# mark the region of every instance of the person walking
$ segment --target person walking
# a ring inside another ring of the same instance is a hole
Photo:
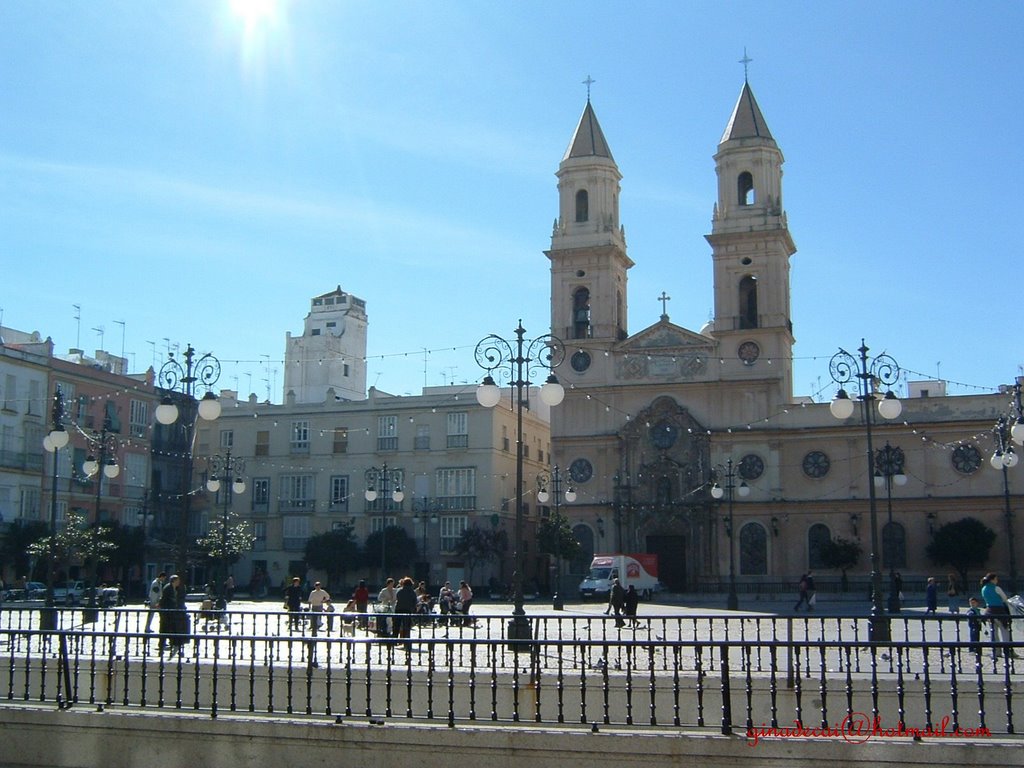
[[[151,583],[147,598],[148,605],[147,618],[145,628],[145,633],[150,633],[153,616],[158,613],[163,590],[166,579],[166,573],[161,571]]]
[[[317,637],[321,619],[319,615],[324,612],[331,599],[330,594],[322,588],[321,582],[317,581],[314,584],[314,588],[310,593],[307,601],[309,604],[311,614],[310,621],[312,635]]]
[[[895,572],[892,579],[892,583],[896,596],[896,604],[898,611],[902,606],[904,598],[902,587],[903,583],[901,574],[899,572]]]
[[[160,635],[159,652],[168,651],[168,656],[182,655],[188,632],[187,619],[184,607],[184,603],[180,598],[180,578],[176,574],[171,576],[163,587],[159,604],[160,612]]]
[[[937,585],[934,577],[928,577],[926,589],[926,614],[935,614],[937,611]]]
[[[401,587],[396,594],[395,609],[395,638],[406,638],[405,651],[412,652],[412,644],[409,640],[411,633],[412,619],[416,609],[417,596],[411,577],[404,577],[401,581]]]
[[[376,620],[379,624],[377,634],[383,637],[388,637],[393,635],[393,628],[390,626],[391,618],[389,618],[395,611],[397,591],[394,580],[394,578],[387,578],[385,586],[381,589],[378,595],[378,600],[379,612]]]
[[[360,625],[363,629],[367,629],[368,619],[367,611],[369,600],[369,591],[364,580],[360,580],[356,588],[353,593],[352,598],[355,604],[357,612],[361,614],[360,621]]]
[[[966,612],[967,617],[969,640],[969,650],[980,657],[981,652],[980,639],[982,624],[981,618],[982,612],[980,602],[977,598],[972,596],[968,602],[968,608]]]
[[[986,605],[985,614],[991,618],[993,629],[993,641],[997,632],[1002,643],[1010,643],[1010,611],[1007,601],[1007,596],[998,583],[998,575],[994,573],[988,573],[981,579],[981,596]],[[1010,658],[1019,658],[1013,648],[1006,648],[1006,656]],[[993,654],[994,658],[1000,657],[1002,648],[994,647]]]
[[[635,627],[639,625],[637,615],[639,600],[639,595],[636,590],[634,585],[630,584],[625,593],[624,598],[624,613],[631,626]]]
[[[947,587],[948,609],[951,614],[958,614],[960,610],[960,587],[958,577],[953,573],[948,574]]]
[[[798,600],[794,607],[794,611],[798,611],[802,605],[806,605],[808,610],[810,610],[809,595],[810,574],[805,572],[801,577],[798,583]]]
[[[465,580],[460,581],[458,597],[461,607],[461,611],[464,617],[463,622],[463,626],[472,626],[476,621],[470,622],[469,617],[470,608],[473,602],[473,593],[471,588]]]
[[[291,584],[284,589],[284,606],[288,613],[289,617],[289,630],[298,632],[301,628],[302,590],[300,577],[296,576],[292,578]]]
[[[616,577],[613,581],[610,591],[610,605],[614,613],[615,619],[615,626],[620,628],[624,626],[624,622],[622,616],[625,600],[625,591],[622,587],[620,581]]]

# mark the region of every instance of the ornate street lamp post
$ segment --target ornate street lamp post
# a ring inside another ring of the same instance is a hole
[[[562,474],[556,464],[551,475],[544,473],[538,474],[538,484],[537,501],[541,504],[547,504],[551,497],[548,491],[549,482],[554,499],[554,515],[552,521],[552,527],[554,531],[555,585],[552,599],[553,610],[564,610],[564,602],[560,594],[561,588],[562,565],[561,560],[561,547],[562,520],[560,511]],[[573,487],[570,485],[565,489],[564,500],[569,503],[575,502],[577,495]]]
[[[749,496],[750,488],[744,480],[738,486],[735,482],[738,476],[734,469],[732,458],[730,457],[723,468],[720,464],[716,470],[716,475],[725,479],[724,489],[716,480],[711,489],[711,496],[719,501],[724,496],[728,496],[727,536],[729,540],[729,592],[727,598],[727,610],[738,610],[738,599],[735,574],[734,510],[734,497],[735,493],[742,497]]]
[[[552,371],[564,360],[565,352],[562,341],[549,333],[528,341],[524,340],[525,331],[520,320],[515,331],[515,344],[493,333],[478,342],[475,352],[476,363],[487,373],[476,393],[479,404],[488,408],[496,406],[501,398],[501,392],[492,375],[495,371],[508,367],[498,373],[508,378],[513,390],[516,419],[516,459],[513,594],[513,617],[508,628],[508,639],[513,640],[530,640],[532,635],[523,604],[523,527],[524,519],[523,496],[523,408],[527,403],[523,392],[530,386],[530,373],[537,368],[548,369],[549,375],[540,390],[540,399],[549,406],[555,406],[562,402],[565,392]]]
[[[181,512],[178,522],[178,548],[176,569],[186,579],[188,563],[187,551],[191,506],[194,445],[197,417],[211,422],[220,416],[221,406],[211,389],[220,377],[221,368],[219,360],[208,352],[195,360],[195,349],[189,343],[184,354],[184,366],[170,353],[169,358],[161,368],[157,378],[158,386],[165,394],[155,412],[156,419],[161,425],[168,426],[178,422],[180,417],[184,432],[182,459]],[[206,393],[198,403],[195,397],[196,383],[206,388]],[[184,397],[171,398],[170,392],[176,392]],[[174,399],[182,402],[183,408],[179,408]]]
[[[428,554],[428,524],[437,524],[439,520],[438,512],[442,507],[440,500],[424,498],[418,501],[414,499],[413,503],[414,519],[422,524],[422,546],[421,555],[426,571],[424,579],[429,585],[430,582],[430,560]]]
[[[380,507],[381,511],[381,582],[382,587],[386,578],[386,538],[388,503],[388,492],[389,484],[393,481],[394,487],[390,495],[391,501],[398,505],[404,500],[404,493],[402,485],[404,475],[402,470],[389,469],[388,465],[384,463],[381,468],[372,467],[365,472],[367,487],[364,493],[365,500],[371,504],[381,497]]]
[[[1008,470],[1016,466],[1020,459],[1012,444],[1024,445],[1024,410],[1022,406],[1021,384],[1019,379],[1012,388],[1011,406],[1014,410],[1014,419],[1012,425],[1007,417],[1000,417],[993,430],[996,449],[989,462],[992,467],[1002,472],[1004,503],[1004,516],[1007,532],[1007,542],[1009,549],[1009,571],[1010,583],[1007,587],[1017,589],[1017,569],[1014,542],[1014,533]]]
[[[872,404],[877,403],[878,415],[887,420],[898,418],[902,410],[902,405],[890,388],[881,398],[876,394],[875,387],[880,384],[887,387],[898,381],[900,368],[893,358],[883,353],[870,360],[867,354],[869,350],[863,340],[857,357],[841,349],[830,360],[830,376],[840,387],[829,408],[835,418],[845,420],[851,417],[855,409],[854,402],[842,386],[856,379],[859,383],[859,394],[857,398],[861,403],[861,420],[866,432],[870,524],[872,605],[869,626],[869,640],[887,642],[890,638],[890,625],[884,613],[878,552],[877,502],[874,483],[875,459],[872,438],[872,428],[875,417]]]
[[[208,491],[215,494],[221,489],[221,485],[224,484],[221,530],[219,587],[221,599],[226,606],[228,596],[226,585],[229,569],[228,544],[228,517],[233,495],[244,493],[246,485],[242,476],[245,470],[245,461],[232,455],[229,449],[224,456],[215,455],[208,458],[209,476],[206,485]]]
[[[50,532],[47,571],[47,586],[45,608],[40,615],[40,628],[44,630],[52,630],[56,628],[57,618],[55,607],[54,589],[55,563],[56,558],[58,469],[59,459],[58,451],[68,445],[70,437],[63,424],[65,409],[63,393],[59,384],[54,389],[52,409],[52,430],[43,438],[43,448],[53,454],[53,460],[49,526]]]
[[[905,456],[901,448],[891,446],[887,441],[884,447],[875,452],[875,472],[873,481],[876,488],[885,488],[887,503],[887,524],[888,538],[883,534],[882,540],[883,568],[888,561],[889,569],[889,593],[887,606],[889,613],[898,613],[900,609],[900,598],[896,583],[895,561],[897,553],[895,544],[893,519],[892,492],[893,485],[902,486],[906,484],[908,479],[904,472]]]
[[[103,479],[113,480],[120,475],[120,469],[116,457],[118,445],[109,414],[104,414],[100,432],[86,437],[90,452],[81,467],[85,475],[96,482],[94,521],[97,525],[101,520],[101,503]],[[87,607],[83,611],[83,623],[96,622],[98,611],[96,596],[97,588],[96,582],[97,570],[94,563],[91,583],[89,587]]]

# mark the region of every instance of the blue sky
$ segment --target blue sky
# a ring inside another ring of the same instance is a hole
[[[990,391],[1018,375],[1023,360],[1018,303],[1020,202],[1013,193],[1024,176],[1019,76],[1013,57],[1024,22],[1022,3],[562,2],[369,2],[268,0],[270,15],[246,18],[237,0],[67,2],[0,0],[0,301],[3,325],[50,335],[60,352],[79,344],[90,353],[100,346],[127,355],[136,371],[164,358],[168,340],[216,354],[225,366],[220,385],[280,401],[285,332],[300,333],[311,297],[340,286],[366,300],[370,319],[368,382],[396,394],[417,393],[422,385],[479,380],[471,349],[489,332],[510,337],[520,317],[531,336],[545,333],[550,320],[547,249],[557,208],[555,171],[586,101],[585,76],[593,76],[593,104],[622,174],[621,216],[633,261],[629,286],[631,333],[658,321],[664,289],[673,322],[696,331],[709,318],[713,300],[708,234],[716,182],[712,157],[742,84],[744,46],[751,56],[750,83],[785,157],[784,202],[798,251],[791,260],[796,395],[832,396],[827,361],[839,346],[891,353],[913,379],[942,376],[954,395]]]

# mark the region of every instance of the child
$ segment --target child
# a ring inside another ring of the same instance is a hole
[[[980,601],[975,597],[969,598],[969,607],[966,613],[968,618],[967,619],[970,645],[969,648],[973,653],[980,655],[981,651],[980,640],[980,636],[982,625]]]

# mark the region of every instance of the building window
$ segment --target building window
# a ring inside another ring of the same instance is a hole
[[[300,551],[304,550],[306,542],[310,536],[310,518],[307,516],[288,516],[283,519],[282,535],[283,541],[282,540],[283,549],[291,551]]]
[[[476,508],[475,485],[475,468],[448,468],[436,470],[435,479],[436,496],[443,509],[452,510],[470,510]]]
[[[145,401],[131,399],[129,409],[129,431],[132,437],[141,438],[146,437],[146,431],[149,426],[149,403]]]
[[[261,430],[256,432],[255,453],[256,456],[269,456],[270,438],[270,434],[269,430]]]
[[[576,290],[573,295],[573,316],[572,320],[573,332],[573,338],[589,338],[591,335],[590,316],[590,308],[589,304],[590,296],[588,288],[581,287]]]
[[[577,191],[575,198],[575,221],[578,223],[587,222],[589,217],[589,202],[587,190],[583,189]]]
[[[430,450],[430,430],[429,425],[425,425],[421,424],[416,426],[416,434],[414,440],[414,450]]]
[[[337,427],[334,429],[333,442],[333,453],[338,454],[347,453],[348,447],[348,432],[347,427]]]
[[[124,468],[123,481],[126,492],[132,498],[141,498],[148,483],[148,454],[128,452],[123,455]]]
[[[319,336],[321,332],[321,329],[317,328],[315,328],[311,330],[311,335],[314,336]]]
[[[330,504],[333,511],[337,511],[344,512],[348,510],[349,484],[349,480],[348,476],[331,476]]]
[[[294,454],[309,454],[309,425],[308,421],[302,420],[291,422],[290,443],[290,452]]]
[[[343,363],[343,376],[345,377],[349,377],[350,375],[350,368],[348,363]]]
[[[3,409],[10,412],[17,412],[16,406],[17,394],[17,380],[14,374],[6,374],[5,379]]]
[[[906,532],[904,526],[895,522],[888,522],[882,528],[882,567],[891,569],[907,567],[906,552]]]
[[[220,430],[220,448],[225,450],[233,448],[233,430]]]
[[[757,281],[755,277],[748,275],[741,279],[739,287],[740,329],[746,329],[758,328]]]
[[[270,482],[269,478],[255,478],[251,481],[252,497],[252,511],[259,512],[265,513],[269,512],[270,494]]]
[[[502,427],[502,450],[506,452],[510,452],[510,439],[508,435],[508,427],[504,425]]]
[[[398,416],[380,416],[378,419],[378,440],[377,451],[394,451],[398,449],[398,441],[397,430]]]
[[[737,183],[738,199],[739,206],[746,206],[753,205],[755,201],[755,190],[752,176],[750,172],[744,171],[738,177]]]
[[[20,490],[20,502],[19,517],[23,520],[40,520],[40,506],[41,492],[39,488],[27,487],[23,486]]]
[[[384,527],[394,527],[397,522],[396,517],[393,516],[377,515],[371,519],[370,529],[370,533],[380,533]]]
[[[749,522],[740,529],[739,538],[740,571],[741,575],[767,575],[767,531],[761,524],[754,522]]]
[[[281,513],[312,510],[314,506],[314,476],[310,474],[299,474],[297,475],[283,475],[280,479],[281,486],[280,493],[280,509]]]
[[[812,569],[818,569],[826,567],[822,558],[823,549],[831,542],[831,534],[829,528],[823,524],[813,524],[808,531],[808,566]]]
[[[467,412],[452,412],[447,415],[447,448],[468,448],[468,416]]]
[[[468,528],[468,517],[460,515],[445,515],[440,518],[440,542],[441,552],[453,553],[463,532]]]
[[[254,538],[253,551],[265,551],[267,543],[267,523],[263,521],[252,522],[252,530]]]

